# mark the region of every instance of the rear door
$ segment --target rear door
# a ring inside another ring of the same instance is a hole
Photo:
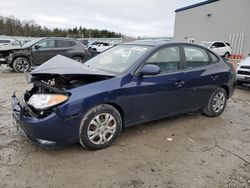
[[[58,39],[59,40],[55,40],[55,48],[54,50],[57,56],[58,54],[68,57],[72,58],[71,57],[70,50],[74,49],[73,48],[73,46],[77,45],[76,44],[75,42],[70,40],[66,40]]]
[[[195,110],[200,108],[207,104],[208,100],[212,93],[217,87],[219,72],[216,67],[211,57],[206,49],[191,45],[182,45],[182,49],[184,57],[184,61],[181,67],[185,73],[185,90],[186,94],[185,97],[185,101],[183,104],[183,108],[190,110]]]
[[[44,39],[36,44],[36,45],[32,47],[33,61],[33,62],[35,65],[39,65],[45,62],[55,56],[55,50],[54,52],[55,44],[55,40],[51,39]],[[38,46],[38,48],[35,48],[35,46]]]

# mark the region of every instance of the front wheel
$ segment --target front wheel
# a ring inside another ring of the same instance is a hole
[[[19,57],[17,58],[13,61],[13,62],[12,66],[15,72],[17,72],[21,73],[28,72],[31,66],[31,64],[29,60],[27,58],[23,57]]]
[[[203,110],[205,114],[211,117],[216,117],[223,113],[223,112],[225,109],[227,101],[227,94],[225,90],[226,89],[221,88],[217,88],[212,94],[209,99],[208,104]]]
[[[105,104],[103,104],[95,107],[89,110],[84,116],[81,123],[80,128],[79,135],[80,139],[80,143],[84,148],[92,150],[96,150],[105,148],[109,146],[114,143],[114,142],[119,136],[122,130],[122,119],[120,113],[113,107],[109,105]]]

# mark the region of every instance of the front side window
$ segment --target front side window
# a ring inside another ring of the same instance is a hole
[[[209,64],[210,63],[208,54],[207,53],[204,49],[196,47],[190,46],[184,46],[184,51],[186,63],[186,69],[190,69],[198,67],[201,67]]]
[[[95,68],[115,73],[121,73],[125,71],[130,67],[141,57],[152,47],[147,46],[127,45],[119,45],[115,47],[114,47],[87,61],[84,65]]]
[[[42,41],[37,43],[37,45],[41,48],[54,48],[55,46],[55,41],[53,40],[44,40]]]
[[[172,47],[167,47],[160,50],[153,55],[148,59],[146,63],[150,64],[154,64],[160,67],[161,71],[161,73],[164,73],[174,71],[178,69],[178,64],[180,60],[180,53],[179,48],[178,46],[174,46]]]

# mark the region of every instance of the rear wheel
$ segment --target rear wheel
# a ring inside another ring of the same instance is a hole
[[[29,60],[27,58],[23,57],[19,57],[17,58],[13,61],[13,62],[12,66],[15,72],[17,72],[21,73],[28,72],[31,66],[31,64]]]
[[[76,56],[72,58],[74,59],[74,60],[78,62],[83,63],[83,58],[79,56]]]
[[[217,88],[210,97],[208,104],[203,110],[205,114],[212,117],[216,117],[220,115],[225,109],[227,101],[227,94],[225,90],[226,89],[221,88]]]
[[[114,143],[114,142],[119,136],[122,130],[122,121],[120,113],[113,107],[109,105],[103,104],[105,105],[100,105],[93,108],[88,111],[84,116],[81,123],[80,128],[79,135],[80,139],[80,143],[84,148],[92,150],[96,150],[105,148],[109,146]]]

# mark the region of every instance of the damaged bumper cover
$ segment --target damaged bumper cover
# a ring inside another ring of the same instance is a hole
[[[33,142],[43,147],[55,147],[67,145],[79,142],[79,127],[81,119],[81,115],[76,115],[68,117],[61,117],[57,112],[53,112],[49,115],[45,117],[41,118],[35,117],[29,114],[28,106],[19,102],[15,94],[12,97],[12,114],[14,121],[17,126],[18,130],[26,137]]]

